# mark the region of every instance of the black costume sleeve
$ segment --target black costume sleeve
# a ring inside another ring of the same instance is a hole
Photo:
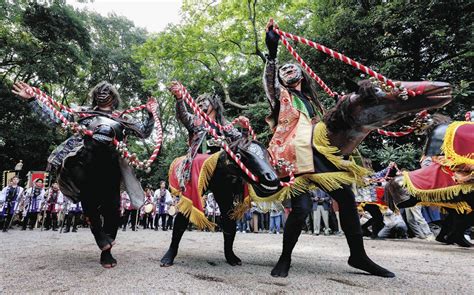
[[[267,59],[273,60],[277,57],[278,44],[280,37],[278,34],[273,31],[273,26],[271,26],[266,34],[265,42],[268,50],[269,50],[269,55],[268,53]]]
[[[265,89],[266,96],[272,110],[276,109],[279,102],[280,90],[280,85],[277,78],[277,61],[274,59],[267,59],[267,60],[263,77],[264,91]]]
[[[58,118],[57,118],[52,110],[44,104],[37,100],[38,99],[33,99],[28,102],[29,105],[33,112],[40,120],[41,121],[47,125],[53,128],[58,126],[58,125],[62,124],[62,121]],[[60,111],[64,117],[70,121],[74,121],[74,116],[70,113],[64,110]]]
[[[183,99],[178,99],[176,102],[176,116],[178,120],[182,123],[189,132],[193,132],[194,126],[193,122],[193,118],[194,116],[190,113],[188,111],[185,105],[185,103]]]
[[[144,122],[138,122],[136,123],[136,127],[140,130],[143,135],[144,138],[146,138],[150,136],[153,130],[155,121],[154,120],[152,113],[148,112],[148,115]]]

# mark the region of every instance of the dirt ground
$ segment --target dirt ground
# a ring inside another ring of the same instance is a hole
[[[415,239],[405,240],[365,240],[366,249],[372,259],[395,273],[398,277],[391,279],[374,277],[347,266],[348,250],[344,237],[302,235],[294,251],[292,267],[288,278],[273,278],[269,274],[281,251],[282,235],[242,233],[237,234],[234,251],[243,261],[243,265],[232,267],[224,262],[222,234],[194,231],[185,233],[175,265],[168,268],[160,268],[159,261],[170,241],[171,232],[145,230],[120,232],[113,253],[119,264],[113,269],[103,269],[99,264],[99,252],[88,229],[79,229],[79,233],[67,233],[11,230],[7,233],[0,233],[1,248],[0,261],[0,294],[24,293],[112,293],[116,294],[145,293],[237,294],[242,293],[305,293],[429,293],[474,294],[474,249],[468,249]]]

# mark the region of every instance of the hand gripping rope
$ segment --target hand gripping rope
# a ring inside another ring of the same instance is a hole
[[[180,92],[181,96],[185,101],[191,108],[196,115],[202,120],[206,129],[214,138],[220,142],[222,147],[225,151],[236,163],[240,168],[251,180],[255,182],[259,182],[258,177],[251,172],[242,162],[238,156],[231,150],[226,142],[217,133],[209,124],[216,126],[220,131],[227,131],[231,129],[233,125],[238,123],[242,125],[242,127],[247,128],[253,139],[255,140],[256,136],[247,118],[236,118],[230,123],[224,126],[216,122],[212,119],[205,113],[200,108],[183,85],[179,82]],[[280,186],[284,187],[291,186],[294,182],[294,176],[291,168],[288,164],[285,168],[289,170],[290,176],[290,182],[284,182],[280,181]]]
[[[320,44],[299,36],[294,35],[280,30],[276,28],[272,29],[279,35],[283,44],[304,69],[322,88],[329,96],[334,97],[340,96],[338,93],[334,92],[322,81],[299,55],[289,43],[286,37],[298,42],[305,44],[331,56],[333,58],[337,59],[358,69],[367,74],[381,82],[381,87],[387,91],[397,90],[399,93],[399,97],[404,100],[408,99],[408,96],[413,96],[421,94],[421,91],[414,91],[405,89],[401,84],[395,83],[391,80],[354,60]],[[411,126],[403,131],[394,132],[377,129],[377,132],[382,135],[394,137],[399,137],[407,135],[416,130],[416,127]],[[423,118],[427,116],[426,110],[417,114],[417,118]]]
[[[119,151],[122,158],[126,159],[129,164],[134,167],[146,171],[147,173],[151,170],[150,166],[155,160],[161,148],[163,136],[162,135],[162,129],[160,120],[156,110],[157,110],[157,102],[154,101],[149,104],[152,110],[152,115],[155,122],[155,133],[156,131],[155,147],[149,159],[145,161],[140,161],[135,153],[130,153],[125,143],[114,138],[112,142],[118,151]],[[25,90],[28,94],[35,97],[45,105],[52,110],[53,114],[62,122],[62,127],[67,130],[84,135],[91,136],[94,134],[89,130],[86,127],[74,122],[70,122],[59,110],[64,110],[71,114],[76,114],[82,117],[86,117],[90,116],[89,114],[77,112],[63,105],[44,93],[39,89],[34,87],[30,87]],[[148,106],[145,104],[120,112],[114,112],[112,117],[119,117],[123,115],[144,109]]]

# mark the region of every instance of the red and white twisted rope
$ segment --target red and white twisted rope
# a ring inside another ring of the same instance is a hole
[[[467,121],[471,122],[472,120],[472,115],[473,111],[468,111],[467,113],[466,111],[465,117],[465,121]]]
[[[57,108],[61,110],[65,110],[69,113],[73,114],[77,114],[82,117],[86,117],[91,115],[76,112],[54,100],[53,98],[47,95],[39,89],[34,87],[30,87],[25,90],[27,94],[35,97],[48,107],[58,119],[62,122],[65,129],[70,128],[73,132],[80,133],[85,135],[92,136],[93,132],[78,124],[69,121]],[[129,153],[124,142],[119,141],[114,138],[112,142],[120,152],[122,156],[130,162],[134,166],[141,169],[145,169],[149,170],[149,167],[156,158],[160,150],[162,142],[162,129],[160,120],[156,110],[156,101],[152,113],[155,122],[156,140],[156,145],[149,159],[145,162],[139,161],[135,154]],[[129,113],[141,110],[147,107],[145,104],[122,112],[117,112],[113,114],[116,118],[125,113]]]
[[[192,108],[193,112],[197,114],[205,121],[217,127],[221,132],[228,131],[236,124],[239,123],[243,127],[249,130],[250,134],[255,141],[256,135],[254,131],[247,120],[240,120],[240,118],[236,118],[230,123],[224,126],[212,119],[203,111],[199,107],[195,101],[190,95],[185,87],[180,83],[179,83],[182,93],[183,97],[188,105]]]
[[[410,134],[414,132],[417,128],[413,126],[408,126],[405,130],[401,131],[388,131],[381,129],[377,129],[377,133],[381,135],[392,137],[402,137]],[[425,110],[424,110],[416,114],[415,120],[417,120],[425,118],[429,115],[427,111]]]
[[[221,130],[228,130],[229,127],[238,122],[241,123],[238,117],[229,124],[225,126],[220,125],[211,118],[205,113],[200,108],[196,103],[185,87],[179,82],[180,94],[185,101],[192,109],[194,113],[198,115],[203,122],[205,127],[210,134],[217,140],[221,139],[215,130],[209,125],[212,124]],[[221,141],[221,145],[224,150],[235,162],[240,168],[251,180],[255,182],[259,182],[258,177],[251,172],[242,162],[238,156],[230,149],[228,145],[225,141]],[[294,176],[291,170],[290,173],[290,182],[280,182],[280,186],[291,186],[294,182]],[[248,128],[254,139],[256,138],[255,134],[251,128],[251,127],[247,120],[243,127]]]
[[[288,42],[288,41],[284,36],[280,34],[280,40],[281,38],[283,44],[293,56],[301,65],[306,72],[321,86],[326,93],[332,97],[338,96],[337,95],[337,93],[333,92],[318,75],[314,73],[314,72]]]
[[[291,34],[280,30],[276,28],[272,29],[278,34],[285,37],[301,43],[305,44],[331,56],[331,57],[339,60],[354,67],[388,85],[393,87],[395,89],[399,88],[393,81],[365,66],[356,61],[325,46],[302,37]],[[407,94],[410,96],[414,96],[417,94],[411,90],[407,90]]]

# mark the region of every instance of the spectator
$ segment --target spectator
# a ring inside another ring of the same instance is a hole
[[[385,238],[396,238],[407,239],[407,232],[408,228],[399,212],[393,212],[388,209],[384,215],[384,221],[385,225],[383,229],[378,233],[378,238],[384,239]]]
[[[9,180],[9,185],[3,188],[0,194],[0,218],[3,222],[2,227],[2,232],[7,232],[9,228],[12,221],[13,217],[19,209],[19,205],[21,197],[23,193],[23,188],[18,185],[19,180],[19,176],[14,176]]]
[[[405,208],[405,212],[408,226],[409,226],[415,236],[416,237],[421,239],[434,240],[434,236],[430,229],[428,224],[422,215],[421,206],[418,205],[413,207]]]
[[[282,222],[283,207],[280,203],[272,202],[271,206],[270,217],[270,226],[269,233],[273,233],[280,234],[280,226]]]
[[[31,231],[34,228],[37,220],[38,214],[40,212],[44,202],[45,191],[43,185],[43,179],[38,178],[34,182],[34,186],[26,190],[25,195],[24,202],[26,215],[23,222],[22,230],[26,230],[27,225]]]
[[[145,189],[145,195],[143,207],[143,221],[142,219],[143,224],[143,228],[145,229],[149,228],[154,229],[153,224],[153,217],[155,214],[156,208],[154,204],[153,203],[153,192],[150,186]]]
[[[242,218],[238,221],[237,222],[237,230],[241,233],[246,233],[248,230],[248,221],[250,217],[249,212],[250,211],[247,211]]]
[[[160,184],[160,188],[155,191],[154,196],[155,206],[156,210],[155,221],[154,220],[155,231],[157,231],[159,226],[159,220],[161,220],[161,226],[163,231],[166,231],[168,227],[166,220],[168,215],[168,211],[169,205],[170,207],[173,202],[170,192],[166,188],[166,182],[161,180]]]
[[[324,235],[329,235],[330,231],[329,230],[329,212],[328,212],[330,204],[330,196],[320,189],[317,189],[313,191],[313,217],[314,235],[320,235],[321,217],[322,217],[324,224]],[[314,206],[316,206],[316,210],[315,208]]]
[[[123,212],[122,220],[123,224],[123,231],[126,231],[127,225],[128,227],[129,220],[130,218],[131,228],[132,226],[132,231],[136,231],[137,213],[138,210],[135,210],[132,206],[130,198],[127,192],[123,191],[121,194],[121,208]]]

